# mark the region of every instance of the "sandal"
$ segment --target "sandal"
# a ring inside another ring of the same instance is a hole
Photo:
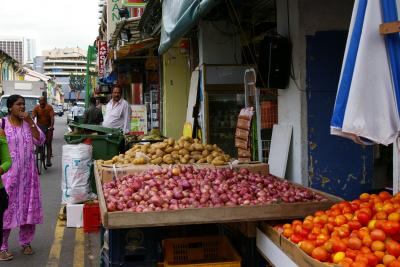
[[[25,245],[27,246],[23,246],[22,249],[22,253],[25,255],[33,255],[34,253],[34,252],[31,246],[29,245]]]
[[[4,251],[0,251],[0,261],[8,261],[13,259],[13,255],[7,251],[6,250]]]

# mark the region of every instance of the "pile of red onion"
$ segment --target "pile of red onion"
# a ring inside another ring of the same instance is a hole
[[[238,171],[223,168],[219,169],[195,169],[190,166],[173,166],[175,167],[150,170],[140,174],[128,175],[107,183],[103,184],[104,196],[106,200],[108,211],[124,211],[141,212],[174,210],[188,208],[216,207],[229,206],[257,205],[283,202],[287,203],[317,201],[326,201],[325,197],[308,189],[299,187],[271,175],[265,176],[256,173],[252,173],[245,169]]]

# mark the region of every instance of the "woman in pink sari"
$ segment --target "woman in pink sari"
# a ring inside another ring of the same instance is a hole
[[[34,150],[36,145],[42,145],[45,141],[45,137],[33,121],[29,114],[25,110],[25,101],[23,97],[18,95],[12,95],[7,100],[7,107],[10,114],[5,118],[4,129],[6,135],[13,164],[9,171],[2,176],[3,182],[6,190],[9,196],[9,205],[4,214],[3,225],[3,241],[0,254],[0,260],[10,260],[13,256],[8,250],[8,239],[11,229],[19,227],[19,241],[24,255],[32,255],[34,252],[30,244],[33,239],[35,231],[35,225],[43,223],[43,213],[42,209],[40,188],[38,172],[36,168]]]

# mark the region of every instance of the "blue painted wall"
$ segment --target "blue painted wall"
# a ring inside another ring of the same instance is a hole
[[[307,36],[307,57],[306,61],[307,67],[307,97],[308,119],[308,148],[309,170],[309,183],[311,187],[348,199],[353,199],[358,197],[358,195],[371,189],[372,185],[373,169],[373,154],[372,147],[363,148],[347,139],[330,135],[330,121],[335,100],[347,35],[347,32],[341,31],[331,31],[327,32],[318,32],[313,36]]]

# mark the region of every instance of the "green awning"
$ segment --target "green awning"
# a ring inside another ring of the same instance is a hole
[[[162,14],[161,37],[158,51],[160,55],[166,52],[175,42],[189,31],[198,21],[202,17],[206,15],[208,11],[209,11],[219,3],[219,0],[162,0]]]

